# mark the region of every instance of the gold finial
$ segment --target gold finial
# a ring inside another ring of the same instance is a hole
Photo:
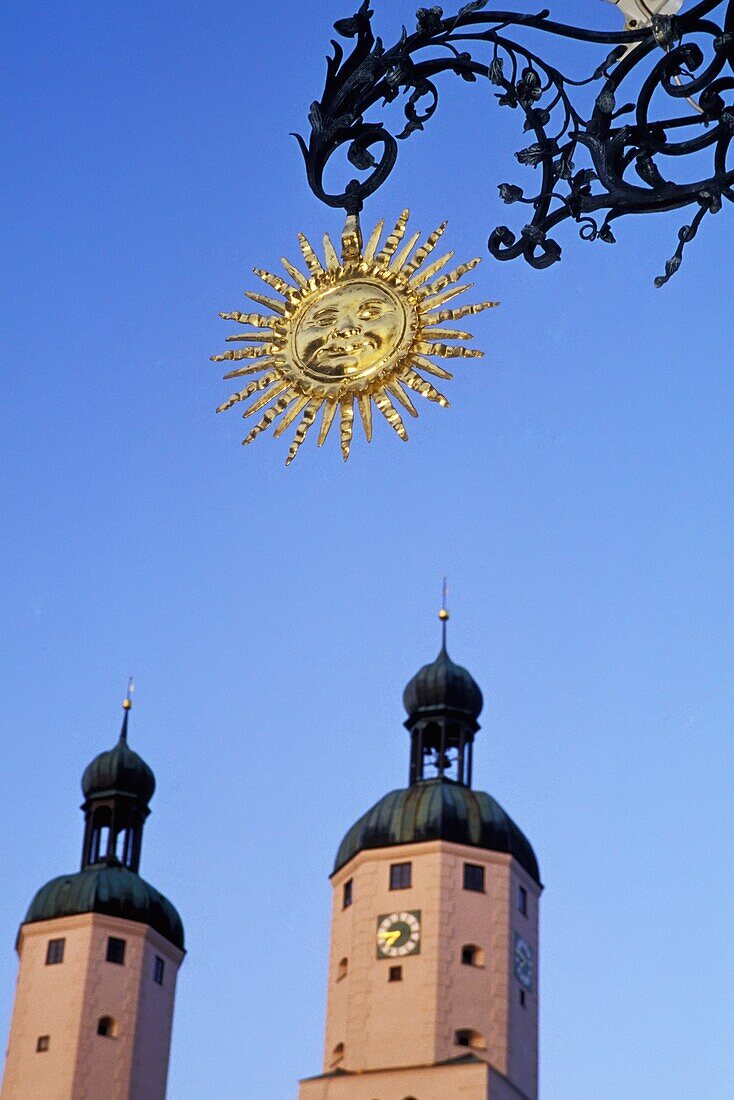
[[[132,677],[129,677],[126,695],[122,703],[123,710],[129,711],[132,707],[132,696],[135,689],[135,685]]]
[[[439,619],[444,623],[449,620],[450,616],[447,606],[447,578],[444,576],[442,586],[442,605],[438,614]]]
[[[447,578],[444,576],[442,586],[442,605],[439,611],[438,616],[442,626],[442,650],[446,651],[447,623],[450,617],[447,607]]]

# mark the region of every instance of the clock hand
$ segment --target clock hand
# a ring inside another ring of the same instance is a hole
[[[392,946],[400,937],[401,933],[399,930],[392,930],[390,931],[384,931],[380,932],[380,937],[388,946]]]

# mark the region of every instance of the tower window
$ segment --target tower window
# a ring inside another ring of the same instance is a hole
[[[518,910],[522,915],[527,916],[528,912],[528,896],[526,888],[520,884],[518,887]]]
[[[339,962],[337,972],[337,981],[341,980],[347,975],[348,971],[348,960],[346,957],[342,957]]]
[[[45,1052],[49,1050],[50,1041],[50,1037],[48,1035],[38,1036],[36,1048],[36,1052]]]
[[[392,966],[389,968],[388,981],[391,982],[402,981],[402,966]]]
[[[126,941],[122,939],[114,937],[108,937],[106,960],[124,966]]]
[[[464,889],[476,892],[485,892],[485,870],[483,866],[466,863],[464,865],[463,885]]]
[[[483,967],[485,960],[484,950],[473,944],[467,944],[462,946],[461,953],[461,964],[468,966]]]
[[[333,1067],[339,1064],[342,1060],[344,1056],[344,1043],[340,1041],[334,1048],[332,1052],[331,1066]]]
[[[460,1029],[455,1032],[454,1041],[456,1045],[478,1049],[486,1049],[486,1043],[483,1036],[478,1032],[471,1029]]]
[[[343,908],[347,908],[352,904],[353,898],[353,880],[349,879],[343,886]]]
[[[46,958],[46,965],[59,964],[63,962],[65,942],[64,938],[51,940],[48,942]]]
[[[393,890],[410,888],[412,879],[412,865],[410,862],[390,864],[390,875],[389,888]]]
[[[154,961],[154,966],[153,979],[157,984],[162,985],[165,966],[164,959],[156,955]]]
[[[520,989],[519,994],[519,1001],[521,1006],[524,1007],[526,1006],[526,993],[524,989]]]
[[[111,1016],[103,1016],[98,1021],[97,1030],[97,1034],[104,1037],[117,1038],[118,1034],[118,1029],[116,1021]]]

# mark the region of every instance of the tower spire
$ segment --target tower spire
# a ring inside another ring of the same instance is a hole
[[[438,613],[439,619],[442,625],[442,651],[446,653],[447,631],[447,625],[450,615],[447,606],[447,579],[444,575],[442,583],[442,600],[441,607]]]
[[[128,720],[130,711],[132,707],[132,696],[135,690],[135,686],[133,678],[129,676],[126,695],[122,703],[123,713],[124,711],[120,735],[120,741],[127,742]]]

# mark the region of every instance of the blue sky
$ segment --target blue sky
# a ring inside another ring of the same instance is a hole
[[[142,872],[180,907],[190,949],[180,977],[169,1089],[171,1100],[296,1097],[296,1078],[320,1071],[331,865],[342,832],[381,795],[406,781],[408,760],[400,693],[407,679],[437,651],[440,577],[450,576],[450,653],[471,669],[487,700],[475,757],[475,783],[495,795],[534,842],[543,874],[541,1086],[545,1100],[723,1100],[731,1095],[731,774],[733,560],[731,211],[707,221],[673,282],[653,289],[685,215],[619,224],[616,247],[584,244],[566,227],[563,262],[544,273],[486,257],[488,230],[515,215],[497,200],[496,183],[531,178],[511,157],[522,144],[518,117],[475,86],[447,81],[437,117],[405,146],[389,183],[366,205],[365,224],[409,206],[424,232],[448,216],[450,245],[462,257],[486,255],[474,277],[479,296],[503,301],[472,325],[486,358],[457,366],[449,411],[426,405],[405,446],[386,428],[342,465],[335,438],[320,452],[310,439],[287,471],[284,446],[266,436],[243,451],[241,419],[212,413],[231,388],[210,358],[229,331],[216,312],[241,308],[243,290],[256,288],[249,268],[296,256],[296,233],[339,232],[339,218],[311,196],[291,130],[305,131],[308,106],[320,93],[332,20],[352,14],[350,5],[129,0],[125,5],[7,2],[0,11],[5,36],[2,351],[6,366],[2,415],[3,727],[0,821],[6,839],[0,909],[0,1031],[6,1034],[16,970],[13,938],[33,892],[48,878],[77,867],[81,841],[79,778],[88,760],[116,739],[128,673],[138,682],[129,736],[159,778],[144,844]],[[558,1],[554,16],[616,25],[611,7]],[[412,7],[376,1],[378,28],[393,42]]]

